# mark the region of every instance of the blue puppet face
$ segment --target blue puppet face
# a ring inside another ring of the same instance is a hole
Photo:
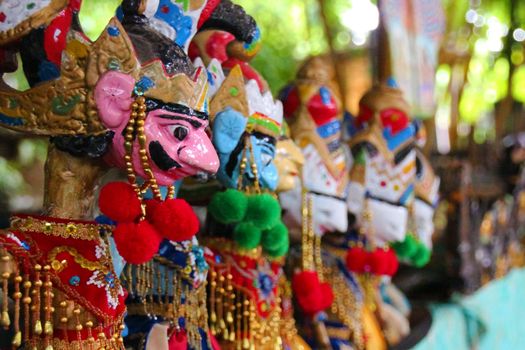
[[[228,108],[216,115],[213,128],[213,141],[220,159],[220,166],[216,176],[225,186],[236,189],[239,177],[241,160],[245,144],[244,134],[247,122],[247,118],[240,113],[230,108]],[[278,181],[278,172],[274,163],[275,151],[275,138],[258,132],[253,132],[250,136],[250,140],[253,152],[253,158],[258,170],[259,180],[261,188],[265,188],[273,191],[276,189]],[[251,157],[248,150],[245,155],[248,160],[245,174],[243,181],[244,185],[252,185],[255,178],[251,169]]]

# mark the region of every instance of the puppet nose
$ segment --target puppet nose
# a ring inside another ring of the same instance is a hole
[[[197,131],[199,132],[191,133],[187,138],[184,147],[181,151],[179,157],[180,161],[193,167],[201,171],[207,172],[212,174],[216,173],[219,167],[219,160],[216,152],[208,136],[204,131]]]

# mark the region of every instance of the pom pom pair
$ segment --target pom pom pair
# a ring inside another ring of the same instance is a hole
[[[255,226],[261,230],[269,229],[273,227],[278,223],[281,213],[281,209],[278,201],[271,195],[266,193],[262,194],[247,195],[240,191],[233,189],[227,189],[226,191],[215,194],[211,200],[208,209],[210,214],[219,222],[223,224],[234,224],[242,222],[250,222]]]
[[[300,307],[305,314],[312,316],[330,307],[334,299],[334,295],[330,285],[326,282],[320,282],[319,277],[316,271],[302,271],[294,275],[292,281],[292,288],[297,301]]]
[[[99,198],[99,208],[105,216],[118,223],[113,235],[119,253],[128,263],[139,264],[150,261],[156,253],[163,238],[175,241],[181,241],[191,239],[197,232],[199,228],[199,221],[192,208],[186,201],[179,199],[169,199],[165,201],[153,200],[146,201],[146,219],[142,219],[142,204],[131,184],[121,182],[112,182],[102,188]]]
[[[431,255],[431,251],[422,243],[411,234],[407,234],[405,238],[402,242],[396,242],[392,244],[393,249],[395,250],[397,255],[403,260],[419,268],[427,264],[430,259]]]
[[[349,270],[356,273],[370,273],[376,275],[382,275],[393,276],[397,271],[399,264],[396,255],[392,249],[388,248],[385,249],[379,248],[371,252],[367,251],[362,247],[357,246],[349,249],[346,258],[346,265]]]
[[[269,256],[277,258],[286,254],[289,248],[289,242],[288,231],[285,225],[280,220],[281,209],[279,203],[274,197],[269,194],[261,194],[247,195],[239,190],[229,189],[225,191],[215,194],[208,207],[209,213],[219,222],[225,224],[236,224],[233,235],[234,240],[242,249],[254,249],[261,244],[265,251]]]

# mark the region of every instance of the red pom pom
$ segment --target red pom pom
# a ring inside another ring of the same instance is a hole
[[[332,288],[329,283],[325,282],[324,282],[320,284],[320,291],[322,296],[320,306],[321,310],[324,310],[328,308],[332,305],[334,298],[334,296]]]
[[[302,271],[294,275],[292,281],[292,286],[297,302],[304,313],[308,315],[314,315],[330,306],[333,301],[333,294],[329,285],[325,283],[320,283],[318,275],[315,271]]]
[[[133,188],[129,183],[121,182],[110,182],[101,189],[99,197],[99,209],[104,215],[117,222],[132,222],[138,219],[141,214],[141,203]]]
[[[387,272],[386,270],[386,275],[391,276],[395,275],[397,271],[399,266],[399,262],[396,254],[394,250],[390,248],[389,247],[387,251],[386,252],[389,259],[389,268]]]
[[[369,258],[369,253],[362,247],[357,246],[349,249],[347,253],[346,260],[346,264],[348,269],[353,272],[359,273],[363,273],[367,271],[367,267]]]
[[[148,222],[144,220],[138,223],[119,223],[113,233],[113,236],[118,252],[126,262],[133,264],[141,264],[151,260],[158,251],[162,239],[155,230],[155,228]]]
[[[186,350],[188,349],[188,345],[187,336],[184,330],[180,330],[174,332],[169,339],[168,344],[168,348],[171,350]]]
[[[371,273],[378,275],[387,275],[391,268],[391,258],[389,253],[382,248],[378,248],[370,254],[370,261]]]
[[[304,294],[308,292],[308,290],[317,288],[320,284],[319,277],[316,271],[300,271],[302,272],[295,273],[292,279],[292,287],[295,295]]]
[[[161,236],[173,241],[181,241],[190,239],[199,231],[199,221],[191,206],[184,199],[169,199],[163,202],[149,203],[151,211],[147,209],[148,220],[153,224]]]

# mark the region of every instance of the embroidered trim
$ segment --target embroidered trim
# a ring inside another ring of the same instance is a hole
[[[11,230],[23,232],[34,232],[64,238],[71,238],[85,240],[98,240],[103,232],[112,232],[112,226],[108,225],[101,225],[94,223],[82,222],[70,220],[63,220],[63,222],[59,222],[55,219],[49,220],[32,216],[13,216],[11,219]]]
[[[110,272],[107,266],[101,262],[97,261],[93,261],[89,260],[84,257],[74,248],[66,246],[60,246],[52,249],[48,254],[48,261],[52,262],[52,261],[56,260],[56,256],[62,252],[66,252],[73,257],[75,262],[79,264],[83,268],[92,271],[100,270],[103,274],[104,273]],[[97,256],[98,259],[102,258]]]

